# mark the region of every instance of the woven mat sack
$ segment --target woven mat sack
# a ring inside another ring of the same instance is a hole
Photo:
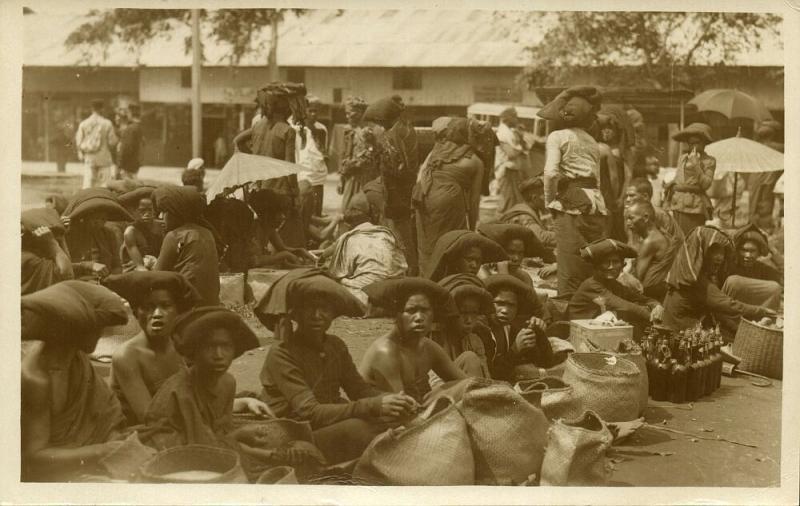
[[[540,473],[546,439],[546,434],[549,423],[542,411],[529,403],[508,384],[489,380],[473,378],[471,383],[467,388],[459,407],[467,423],[475,457],[476,485],[515,485],[525,482],[531,475]]]
[[[649,395],[649,378],[647,370],[646,360],[641,352],[635,353],[620,353],[616,355],[632,362],[636,365],[640,372],[639,383],[639,415],[643,415],[648,405]]]
[[[561,419],[554,422],[549,430],[546,451],[542,466],[540,486],[605,486],[612,473],[605,454],[613,441],[613,436],[603,421],[593,412],[587,411],[580,418],[572,420]]]
[[[585,410],[595,411],[603,420],[609,422],[629,421],[638,418],[640,403],[640,373],[638,367],[632,362],[624,358],[603,353],[574,353],[567,359],[563,380],[573,387],[576,396]]]
[[[553,420],[559,418],[575,418],[582,414],[583,410],[580,400],[575,396],[574,389],[560,378],[551,376],[547,376],[539,379],[518,382],[514,388],[521,396],[533,405],[543,411],[548,420]]]
[[[354,479],[368,483],[387,485],[473,485],[475,480],[474,458],[465,420],[450,398],[442,397],[433,402],[408,428],[391,429],[377,436],[369,445],[356,465],[353,475]]]

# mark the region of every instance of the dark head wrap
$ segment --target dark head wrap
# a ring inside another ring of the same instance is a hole
[[[428,170],[432,171],[438,169],[441,165],[453,163],[467,156],[473,152],[472,148],[469,144],[469,123],[466,118],[448,117],[441,117],[434,121],[432,128],[436,138],[436,141],[427,161]]]
[[[507,259],[507,255],[501,246],[495,242],[475,232],[467,230],[453,230],[442,235],[436,242],[428,264],[423,273],[423,277],[436,281],[444,277],[447,265],[452,262],[454,257],[463,252],[466,248],[475,246],[481,249],[484,263],[501,261]]]
[[[471,297],[477,299],[480,304],[480,309],[483,314],[491,314],[493,311],[493,299],[492,294],[486,289],[482,280],[475,275],[467,274],[455,274],[446,277],[439,281],[439,285],[449,291],[457,307],[463,299]]]
[[[63,215],[66,208],[68,204],[68,200],[63,196],[59,194],[52,194],[45,199],[45,202],[52,203],[59,216]]]
[[[365,110],[363,117],[364,121],[376,123],[387,129],[391,128],[393,124],[397,121],[405,110],[405,106],[400,96],[396,95],[381,99],[369,105]]]
[[[634,127],[629,115],[621,105],[615,104],[607,104],[602,106],[598,115],[598,125],[600,128],[611,127],[617,130],[619,142],[623,149],[634,145],[635,141],[635,134]]]
[[[549,120],[561,120],[561,111],[568,101],[575,97],[579,97],[588,101],[593,107],[594,113],[599,110],[602,99],[602,95],[596,87],[581,85],[571,87],[566,89],[560,93],[549,103],[544,106],[537,114],[541,118]]]
[[[481,234],[506,248],[511,240],[518,239],[524,243],[525,250],[524,255],[527,257],[540,257],[546,262],[551,263],[556,260],[551,250],[547,249],[530,229],[522,225],[498,223],[480,224],[477,230]]]
[[[38,340],[46,342],[59,342],[79,348],[88,353],[93,351],[104,327],[124,324],[128,319],[124,304],[118,295],[99,285],[81,281],[70,280],[61,282],[30,294],[21,297],[21,340]]]
[[[64,211],[64,215],[74,220],[79,220],[91,214],[98,212],[105,212],[109,221],[134,221],[134,217],[122,206],[116,196],[110,191],[104,188],[90,188],[80,190],[73,196]]]
[[[255,334],[238,314],[221,306],[201,306],[179,316],[174,323],[173,338],[177,351],[184,356],[191,357],[202,344],[203,340],[207,338],[214,329],[228,329],[234,342],[235,357],[241,356],[244,352],[259,346],[258,340]]]
[[[742,248],[745,242],[753,242],[758,246],[760,256],[767,256],[769,252],[768,238],[765,232],[754,224],[751,223],[737,230],[734,234],[733,239],[737,250]]]
[[[156,201],[157,208],[161,211],[168,212],[176,216],[185,222],[199,223],[203,216],[206,206],[206,199],[194,187],[186,186],[179,187],[175,186],[163,186],[155,189],[152,194]]]
[[[259,102],[262,106],[271,100],[285,100],[289,109],[287,112],[291,114],[295,122],[302,125],[306,117],[306,99],[307,91],[305,85],[301,83],[281,82],[272,82],[259,90],[256,101]]]
[[[172,294],[179,309],[183,311],[192,307],[200,301],[201,297],[195,288],[180,273],[169,271],[136,271],[122,274],[109,275],[101,283],[129,302],[132,308],[136,308],[147,302],[149,295],[154,291],[160,289],[168,290]]]
[[[255,305],[254,312],[258,319],[270,330],[274,330],[280,318],[288,316],[291,310],[314,297],[318,297],[332,304],[337,316],[364,316],[359,301],[346,289],[334,280],[323,270],[316,268],[301,268],[292,270],[275,282]]]
[[[695,285],[700,278],[703,268],[706,255],[711,246],[718,244],[724,248],[726,258],[721,279],[725,279],[728,268],[732,265],[734,252],[733,243],[729,236],[717,228],[706,226],[697,226],[686,237],[681,248],[679,248],[667,277],[667,283],[674,288],[678,289]]]
[[[449,321],[458,314],[452,298],[447,290],[438,284],[426,279],[417,277],[402,278],[385,280],[373,283],[363,288],[372,303],[396,313],[401,311],[410,297],[415,294],[424,294],[429,298],[434,310],[435,319],[439,321]]]
[[[485,281],[485,285],[488,291],[495,297],[503,290],[508,290],[517,294],[518,302],[518,314],[527,317],[533,314],[536,310],[536,305],[533,301],[537,296],[532,287],[514,276],[506,274],[497,274],[488,277]]]
[[[55,236],[62,235],[65,233],[64,227],[56,210],[49,208],[37,208],[24,211],[21,214],[21,223],[22,227],[26,233],[31,233],[38,228],[44,226],[48,227]]]
[[[587,245],[580,249],[580,254],[583,259],[589,262],[593,263],[597,262],[610,255],[615,254],[620,256],[620,258],[637,258],[637,251],[630,246],[617,240],[606,238],[597,240]]]

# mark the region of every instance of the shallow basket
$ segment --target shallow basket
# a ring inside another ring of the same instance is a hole
[[[247,479],[240,462],[239,456],[235,451],[206,445],[186,445],[168,449],[160,452],[142,466],[140,470],[140,477],[143,482],[157,483],[247,483]],[[220,473],[220,476],[205,480],[184,480],[165,476],[169,474],[183,471],[209,471]]]
[[[741,363],[736,367],[740,370],[750,372],[776,379],[782,379],[783,359],[783,330],[768,328],[746,319],[742,318],[739,325],[733,345],[733,354],[741,358]]]

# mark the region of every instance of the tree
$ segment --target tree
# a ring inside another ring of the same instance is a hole
[[[114,42],[119,41],[132,50],[145,44],[158,35],[165,34],[173,30],[176,23],[189,26],[191,21],[190,9],[113,9],[111,10],[91,10],[88,15],[88,21],[75,29],[66,40],[67,47],[81,49],[87,60],[92,49],[100,47],[105,53]],[[289,10],[299,15],[306,13],[306,9],[220,9],[201,11],[201,21],[210,25],[213,38],[218,43],[226,43],[231,49],[228,63],[235,66],[244,55],[250,52],[264,50],[263,45],[258,44],[257,39],[263,29],[269,27],[271,31],[267,65],[270,69],[270,79],[278,80],[277,60],[278,26]],[[191,48],[191,39],[187,36],[186,45],[187,54]]]
[[[539,86],[561,84],[585,77],[588,68],[597,69],[606,86],[627,85],[643,80],[648,87],[663,88],[682,86],[692,87],[712,67],[723,67],[734,62],[736,55],[749,50],[759,50],[766,37],[771,34],[779,36],[782,19],[779,15],[758,13],[678,12],[563,12],[553,13],[526,13],[528,24],[522,24],[516,36],[523,41],[532,31],[528,27],[535,25],[543,28],[544,34],[540,41],[527,47],[531,62],[521,75],[522,81],[530,86]]]

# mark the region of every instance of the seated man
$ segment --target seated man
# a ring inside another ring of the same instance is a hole
[[[361,289],[371,283],[404,276],[408,267],[403,253],[394,234],[386,227],[375,225],[376,221],[365,195],[359,192],[350,200],[349,207],[345,214],[344,219],[351,228],[336,240],[334,244],[323,253],[322,257],[329,274],[352,293],[366,309],[368,297]]]
[[[761,261],[758,257],[767,257],[770,253],[766,234],[751,223],[734,234],[734,243],[736,247],[736,258],[730,274],[726,279],[722,288],[723,292],[738,300],[749,304],[768,307],[773,310],[779,310],[783,289],[783,277],[778,270]]]
[[[639,243],[638,252],[635,262],[635,269],[636,277],[642,282],[644,295],[658,301],[663,301],[667,288],[666,279],[667,275],[681,244],[680,239],[659,228],[656,222],[655,210],[649,202],[643,201],[636,201],[626,211],[626,226]]]
[[[568,308],[569,319],[592,319],[607,311],[615,312],[619,318],[628,321],[640,332],[653,321],[660,321],[663,313],[663,308],[659,302],[621,285],[617,280],[622,269],[624,259],[636,257],[636,251],[624,243],[611,239],[602,239],[589,244],[581,249],[581,256],[593,266],[593,275],[582,283],[571,299]]]
[[[651,202],[653,191],[652,184],[645,178],[633,178],[627,188],[625,195],[625,207],[627,211],[634,202]],[[673,217],[666,211],[659,207],[654,207],[655,215],[655,220],[657,227],[668,235],[676,238],[680,241],[683,241],[685,235],[680,227]],[[632,237],[629,233],[629,244],[636,248],[636,243],[631,241]]]
[[[144,417],[152,399],[164,381],[186,366],[174,347],[170,333],[176,316],[190,309],[199,299],[199,294],[179,273],[159,271],[139,271],[118,275],[112,275],[105,279],[103,284],[129,302],[142,331],[113,352],[110,379],[110,385],[119,398],[123,411],[131,425],[144,422]]]
[[[63,280],[71,279],[73,275],[72,266],[64,236],[65,230],[55,210],[45,208],[26,210],[21,214],[21,295],[25,295],[47,287]]]
[[[482,337],[486,348],[492,378],[511,382],[516,379],[518,366],[530,364],[543,368],[555,366],[552,347],[545,333],[547,323],[544,318],[544,309],[538,297],[531,287],[513,276],[499,274],[486,278],[486,287],[493,297],[494,313],[489,320],[489,326]]]
[[[436,282],[449,275],[458,274],[468,274],[477,275],[482,264],[507,260],[507,256],[502,246],[478,233],[467,230],[453,230],[447,232],[437,239],[428,264],[423,266],[424,270],[421,276]]]
[[[482,281],[475,276],[466,274],[455,274],[442,279],[439,284],[449,291],[455,303],[458,314],[458,325],[452,325],[453,329],[449,329],[438,341],[450,358],[467,376],[489,378],[490,374],[484,343],[480,336],[476,333],[476,329],[481,326],[480,320],[486,318],[494,312],[493,299],[491,293],[487,291]]]
[[[552,250],[545,248],[528,228],[519,225],[497,224],[483,224],[478,227],[478,232],[497,243],[503,248],[508,256],[509,260],[495,263],[484,264],[478,274],[483,280],[493,274],[511,274],[533,287],[533,282],[529,274],[522,269],[523,259],[537,257],[549,265],[545,268],[547,272],[552,272],[555,268],[555,257]]]
[[[521,225],[529,228],[546,248],[554,249],[556,242],[551,220],[544,202],[544,184],[541,177],[524,179],[519,185],[519,189],[524,199],[523,203],[516,204],[500,216],[498,221],[502,223]]]
[[[263,388],[262,396],[277,416],[309,422],[314,432],[314,440],[329,462],[334,463],[348,461],[358,457],[374,437],[388,428],[385,424],[401,420],[414,413],[416,405],[412,398],[401,394],[386,395],[367,384],[358,373],[345,343],[338,337],[327,333],[333,320],[340,315],[359,316],[361,312],[358,302],[350,293],[318,269],[297,269],[287,274],[276,282],[256,309],[259,318],[270,327],[269,318],[281,318],[286,312],[297,324],[297,329],[284,334],[283,339],[269,349],[260,377]],[[341,396],[341,389],[347,394],[347,401]]]
[[[183,368],[164,382],[153,398],[145,416],[145,426],[139,429],[139,438],[143,443],[158,450],[192,444],[200,444],[230,448],[240,453],[245,471],[249,477],[268,466],[286,464],[286,455],[276,452],[277,448],[262,448],[258,443],[258,424],[247,425],[234,429],[233,413],[248,412],[264,416],[272,415],[266,404],[256,398],[236,398],[236,380],[228,371],[233,360],[248,350],[258,346],[258,339],[244,321],[235,313],[220,306],[196,307],[177,318],[174,324],[173,337],[177,351],[191,362],[191,366]],[[312,455],[303,455],[299,460],[305,464]]]
[[[155,211],[152,199],[153,187],[142,187],[120,196],[120,202],[124,205],[128,202],[135,208],[132,212],[136,220],[125,228],[121,253],[122,268],[124,272],[152,270],[155,265],[159,255],[164,236],[163,223],[155,221]]]
[[[185,277],[187,281],[197,289],[203,305],[214,305],[219,303],[219,272],[217,243],[212,227],[204,217],[206,205],[204,197],[193,188],[187,187],[158,187],[153,193],[158,209],[163,212],[167,232],[156,264],[153,270],[177,272]]]
[[[366,351],[358,370],[366,381],[382,391],[407,394],[421,405],[431,391],[428,372],[432,371],[445,382],[464,379],[466,375],[456,366],[439,344],[429,338],[435,320],[446,325],[455,315],[455,307],[447,290],[433,282],[422,278],[410,277],[408,278],[382,281],[366,287],[365,291],[373,302],[392,311],[395,316],[395,327],[387,334],[376,339]]]
[[[21,298],[21,336],[23,341],[34,341],[23,356],[21,366],[21,437],[22,481],[67,481],[83,474],[98,473],[98,462],[121,446],[120,435],[125,419],[118,401],[103,379],[94,369],[88,356],[94,349],[104,327],[125,323],[127,319],[125,308],[117,295],[103,287],[85,282],[69,280],[61,282]]]
[[[730,342],[735,337],[741,317],[756,321],[764,317],[775,317],[777,312],[765,306],[744,303],[727,295],[721,288],[729,270],[735,253],[732,240],[724,233],[714,227],[698,226],[688,234],[680,251],[676,256],[667,278],[668,290],[664,303],[664,325],[674,331],[679,331],[694,327],[699,323],[708,328],[719,324],[726,342]]]

